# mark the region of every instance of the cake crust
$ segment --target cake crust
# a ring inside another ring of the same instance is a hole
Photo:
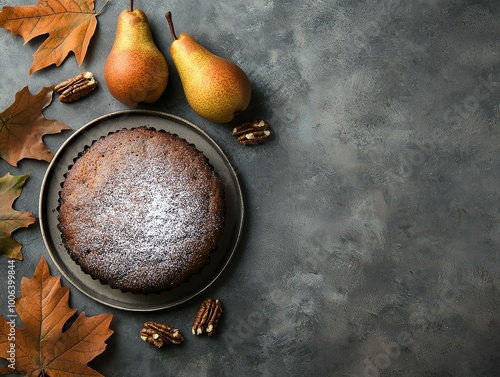
[[[221,235],[224,222],[225,205],[223,186],[206,157],[182,138],[167,132],[140,127],[120,130],[96,141],[78,157],[68,172],[62,186],[58,218],[63,242],[72,259],[88,274],[113,288],[136,293],[152,293],[170,289],[189,279],[206,265]]]

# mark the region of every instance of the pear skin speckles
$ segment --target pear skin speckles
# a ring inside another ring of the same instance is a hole
[[[237,113],[243,111],[248,107],[251,97],[251,84],[247,76],[240,67],[233,62],[215,55],[203,47],[190,35],[183,33],[172,44],[170,49],[172,57],[179,74],[188,103],[197,114],[206,119],[218,123],[226,123],[231,121]]]

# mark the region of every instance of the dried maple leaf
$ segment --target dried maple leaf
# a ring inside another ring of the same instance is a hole
[[[17,162],[24,158],[29,158],[47,161],[48,162],[52,159],[53,154],[43,142],[42,137],[46,134],[54,134],[71,128],[63,123],[55,120],[49,120],[44,117],[42,113],[43,109],[52,102],[53,86],[42,88],[40,92],[33,96],[27,86],[16,93],[14,103],[10,107],[0,114],[0,156],[13,166],[17,166]]]
[[[94,10],[94,0],[39,0],[38,4],[12,7],[5,5],[0,13],[0,27],[10,30],[12,34],[21,35],[26,43],[37,36],[48,34],[47,38],[34,54],[34,59],[29,75],[54,63],[58,67],[72,50],[75,54],[78,64],[81,65],[87,52],[88,46],[97,26],[97,14]]]
[[[25,182],[29,174],[21,176],[13,176],[9,173],[0,178],[0,253],[12,258],[21,260],[22,256],[21,251],[22,245],[11,237],[11,233],[15,230],[23,227],[27,227],[36,221],[31,212],[25,212],[17,211],[12,208],[13,203],[20,195],[24,187]]]
[[[67,330],[63,332],[63,327],[77,310],[68,306],[69,294],[69,288],[61,286],[59,277],[53,277],[50,273],[47,261],[42,257],[32,278],[22,278],[20,296],[15,302],[15,308],[24,326],[23,330],[15,325],[17,315],[13,314],[6,315],[8,319],[0,317],[0,357],[6,359],[8,364],[0,370],[0,374],[21,373],[32,377],[45,376],[58,377],[85,376],[103,376],[86,364],[105,350],[106,346],[105,340],[114,332],[109,328],[112,318],[112,314],[103,314],[92,317],[88,317],[82,312]],[[9,306],[9,313],[13,312],[13,306]]]

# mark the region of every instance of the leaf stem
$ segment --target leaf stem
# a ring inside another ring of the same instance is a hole
[[[98,16],[109,2],[111,0],[106,0],[102,7],[100,9],[96,14],[96,16]]]
[[[133,12],[134,8],[133,7],[133,0],[130,0],[129,3],[129,11],[132,12]]]

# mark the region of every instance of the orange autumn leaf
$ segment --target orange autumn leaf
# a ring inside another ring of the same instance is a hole
[[[77,310],[69,307],[69,287],[61,287],[60,278],[51,276],[46,260],[42,257],[31,280],[23,276],[21,283],[20,297],[16,299],[15,306],[19,319],[14,313],[13,306],[9,306],[7,319],[0,317],[0,358],[7,359],[7,366],[0,369],[0,374],[22,373],[26,376],[73,377],[103,376],[86,364],[104,351],[106,347],[105,341],[114,332],[109,328],[112,318],[112,314],[104,314],[88,317],[82,312],[66,331],[62,329]],[[17,327],[17,322],[21,318],[24,328]]]
[[[24,158],[30,158],[50,162],[54,154],[43,142],[42,137],[46,134],[54,134],[71,128],[63,123],[55,120],[49,120],[44,117],[42,113],[43,109],[52,102],[53,86],[43,88],[39,93],[33,96],[27,86],[16,94],[14,103],[7,109],[0,113],[0,157],[4,159],[13,166],[17,166],[17,162]]]
[[[78,64],[81,65],[87,52],[88,47],[97,25],[97,14],[94,10],[94,0],[39,0],[38,4],[12,7],[5,5],[0,13],[0,27],[10,30],[12,34],[21,35],[24,39],[25,44],[35,37],[48,34],[48,36],[35,53],[29,75],[54,63],[58,67],[72,50],[75,54]]]
[[[29,174],[21,176],[12,176],[9,172],[6,175],[0,178],[0,255],[6,255],[7,257],[21,260],[22,256],[21,251],[22,245],[12,238],[11,234],[14,230],[28,226],[34,223],[36,219],[31,212],[21,211],[17,211],[12,208],[13,203],[21,194]]]

